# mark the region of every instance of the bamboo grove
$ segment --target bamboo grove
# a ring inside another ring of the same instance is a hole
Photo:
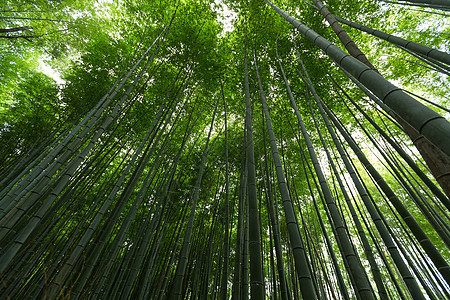
[[[450,111],[439,101],[427,99],[387,81],[382,63],[360,49],[368,49],[358,42],[379,39],[372,44],[401,52],[419,67],[441,78],[444,90],[450,69],[449,44],[438,48],[381,31],[383,25],[363,24],[361,14],[369,14],[390,6],[446,18],[450,5],[447,1],[327,1],[298,2],[260,0],[211,2],[201,1],[162,1],[152,4],[135,1],[122,1],[130,15],[123,21],[130,29],[85,54],[77,67],[84,74],[104,74],[84,78],[73,72],[59,99],[77,99],[60,106],[59,116],[28,145],[4,129],[0,133],[4,146],[0,152],[0,298],[170,299],[450,299],[450,124],[445,117]],[[232,31],[223,33],[215,9],[225,3],[237,12]],[[122,51],[121,59],[107,57],[108,51]],[[96,50],[102,58],[87,62]],[[119,39],[125,40],[126,46],[119,46]]]

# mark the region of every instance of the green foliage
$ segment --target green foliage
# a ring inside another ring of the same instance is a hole
[[[266,195],[272,192],[281,233],[282,253],[290,287],[298,285],[282,201],[277,187],[252,57],[256,56],[276,140],[303,241],[314,272],[324,282],[327,273],[332,279],[318,295],[331,297],[330,291],[339,293],[330,251],[335,250],[340,267],[345,273],[344,258],[327,215],[328,208],[321,200],[323,192],[314,182],[316,175],[288,97],[278,63],[280,59],[326,178],[347,228],[347,233],[366,270],[370,267],[352,218],[330,167],[314,124],[311,109],[358,212],[356,217],[367,222],[363,227],[390,292],[397,298],[394,282],[402,278],[390,278],[388,270],[395,263],[382,264],[382,258],[389,255],[340,159],[315,102],[302,79],[299,54],[320,98],[342,123],[418,222],[448,262],[450,256],[447,246],[414,203],[407,192],[364,134],[359,122],[378,140],[383,140],[360,113],[354,117],[347,107],[348,101],[330,78],[330,74],[367,114],[406,146],[412,145],[404,134],[375,108],[367,98],[330,59],[261,0],[243,1],[174,0],[154,1],[69,1],[3,2],[1,16],[30,18],[26,19],[0,19],[0,28],[31,27],[22,33],[0,33],[10,37],[22,34],[29,36],[14,39],[0,38],[0,172],[4,176],[3,189],[11,180],[8,174],[20,174],[15,163],[23,161],[23,169],[35,158],[26,155],[36,149],[53,152],[51,132],[60,133],[81,121],[93,109],[116,82],[126,74],[156,39],[155,45],[106,107],[83,137],[79,130],[51,161],[63,170],[51,174],[44,190],[28,208],[25,217],[30,218],[48,205],[28,240],[30,246],[17,254],[19,263],[33,261],[33,266],[18,265],[19,271],[30,275],[23,287],[12,277],[6,277],[8,293],[16,285],[21,287],[13,292],[25,296],[31,290],[42,296],[47,292],[38,288],[41,283],[51,284],[60,280],[75,298],[86,292],[106,299],[130,290],[124,297],[160,298],[170,290],[187,226],[197,177],[216,101],[221,96],[199,193],[190,246],[184,291],[193,297],[218,294],[217,283],[221,273],[224,221],[225,145],[228,145],[230,176],[230,275],[233,271],[239,231],[237,218],[246,215],[239,207],[239,179],[243,173],[245,101],[244,88],[244,31],[247,27],[250,94],[252,100],[256,179],[264,271],[267,282],[279,279],[270,265],[270,241],[273,228],[268,216]],[[448,21],[444,17],[372,0],[358,1],[328,0],[326,6],[337,15],[448,52]],[[412,91],[445,105],[449,83],[447,76],[423,67],[423,62],[401,50],[361,32],[343,27],[385,77]],[[346,145],[346,150],[376,204],[407,250],[415,249],[411,257],[420,271],[438,285],[441,279],[435,279],[417,258],[427,254],[414,246],[410,230],[400,227],[405,224],[390,207],[378,186]],[[305,2],[285,0],[274,3],[339,47],[344,48],[319,12]],[[417,175],[407,175],[433,210],[444,222],[449,218],[426,187],[416,184]],[[224,4],[237,13],[232,31],[223,32],[219,9]],[[61,75],[62,85],[39,71],[44,61]],[[29,219],[6,220],[12,231],[24,229]],[[223,99],[227,104],[228,140],[224,135]],[[343,278],[351,297],[356,297],[350,277],[346,273]],[[81,248],[82,252],[73,266],[65,263]],[[6,212],[17,204],[5,204],[0,195],[0,207]],[[142,203],[136,211],[131,210],[138,200],[143,192]],[[331,250],[324,243],[325,234],[332,240]],[[134,79],[137,83],[129,95],[125,94]],[[325,232],[320,229],[319,216],[325,221]],[[9,244],[0,235],[0,248]],[[167,36],[163,37],[174,14],[174,18]],[[64,288],[51,286],[50,294]],[[4,189],[5,195],[20,182]],[[24,195],[26,204],[35,195]],[[267,295],[277,287],[266,286]],[[265,174],[266,159],[270,175]],[[418,152],[411,148],[408,153],[414,155]],[[108,206],[100,213],[102,205]]]
[[[1,129],[0,130],[0,140],[6,152],[20,155],[26,152],[36,144],[43,141],[62,120],[64,116],[62,112],[63,108],[58,94],[59,89],[55,81],[46,75],[41,73],[29,71],[21,74],[16,90],[10,96],[8,108],[2,111],[0,118]]]

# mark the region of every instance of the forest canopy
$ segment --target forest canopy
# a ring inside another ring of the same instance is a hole
[[[446,0],[327,0],[252,0],[248,1],[176,0],[147,1],[131,0],[52,0],[26,1],[0,0],[0,280],[0,293],[4,298],[195,299],[450,299],[450,97],[450,3]]]

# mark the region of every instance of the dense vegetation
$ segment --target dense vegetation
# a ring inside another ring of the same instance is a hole
[[[234,0],[90,1],[78,0],[25,2],[2,0],[0,15],[0,280],[0,298],[203,299],[316,299],[450,299],[450,131],[448,103],[450,60],[450,6],[447,1],[303,1]],[[380,31],[387,41],[365,32],[352,21]]]

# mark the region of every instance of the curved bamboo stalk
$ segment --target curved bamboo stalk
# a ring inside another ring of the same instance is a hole
[[[400,4],[405,5],[411,5],[425,7],[436,8],[434,9],[450,10],[450,2],[447,0],[399,0],[398,2],[386,1],[387,2]]]
[[[416,147],[419,151],[429,167],[432,169],[432,174],[438,181],[445,191],[449,190],[447,194],[450,197],[450,158],[444,154],[432,144],[407,122],[395,113],[393,113],[393,117],[400,123],[403,129],[411,139]],[[364,63],[372,69],[378,72],[368,60],[366,59],[364,54],[356,46],[353,46],[354,43],[344,30],[338,23],[334,15],[333,16],[320,1],[315,3],[322,14],[326,17],[332,28],[350,54]],[[449,70],[446,65],[439,62],[428,56],[421,54],[417,54],[404,47],[398,46],[419,59],[442,72],[446,74],[445,69]],[[420,53],[431,53],[432,48],[426,49],[421,45],[411,44],[412,49],[421,49]],[[449,59],[450,55],[440,51],[439,51],[438,56],[446,55]],[[405,41],[404,45],[409,45],[409,41]],[[396,37],[388,37],[395,41]]]
[[[378,72],[368,59],[365,54],[361,51],[355,43],[349,36],[347,33],[341,26],[334,15],[330,13],[327,7],[323,4],[321,0],[313,0],[316,6],[319,11],[327,21],[342,43],[349,53],[351,55],[363,63],[370,67],[374,71]]]
[[[408,95],[367,66],[350,55],[345,53],[339,48],[276,6],[268,0],[264,1],[287,21],[293,25],[298,31],[304,35],[321,49],[337,63],[350,73],[383,101],[387,105],[393,109],[396,113],[446,154],[450,157],[450,124],[446,119]]]
[[[351,27],[370,34],[374,36],[384,40],[390,43],[401,47],[424,56],[428,58],[434,59],[445,64],[450,65],[450,54],[436,49],[431,48],[427,46],[404,39],[390,34],[377,30],[371,28],[352,21],[347,20],[337,16],[335,16],[336,20]]]

